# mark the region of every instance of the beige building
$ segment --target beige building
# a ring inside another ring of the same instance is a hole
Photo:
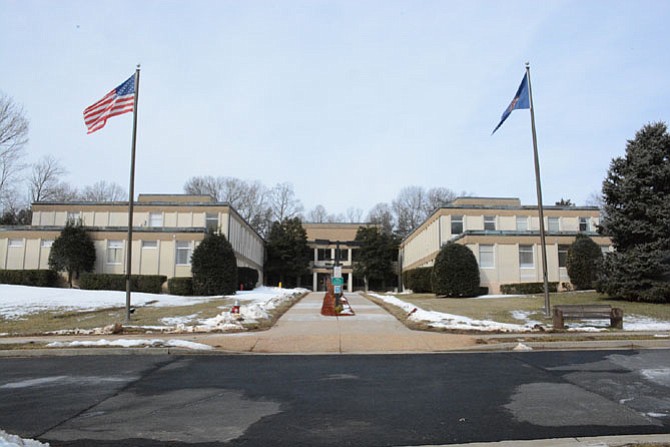
[[[537,206],[522,206],[518,198],[484,198],[467,197],[456,199],[449,205],[436,210],[430,217],[402,241],[399,254],[402,271],[432,266],[441,246],[450,241],[470,247],[479,263],[482,287],[487,287],[490,293],[499,293],[501,284],[506,284],[543,281],[538,210]],[[578,207],[544,206],[544,226],[546,234],[547,264],[549,282],[568,283],[569,279],[566,269],[567,249],[578,233],[586,233],[605,251],[613,250],[609,238],[597,235],[596,228],[600,220],[599,210],[595,207]]]
[[[362,278],[355,278],[353,274],[353,263],[358,249],[354,242],[358,228],[362,226],[366,227],[370,225],[366,223],[303,223],[307,236],[308,244],[313,255],[310,265],[310,271],[312,278],[312,290],[325,290],[325,285],[331,274],[337,256],[341,265],[345,291],[353,291],[355,287],[362,287]],[[339,246],[339,257],[337,252]]]
[[[257,269],[262,283],[264,255],[264,241],[234,209],[227,204],[215,202],[210,195],[167,195],[141,194],[133,207],[132,274],[164,275],[168,277],[191,277],[190,257],[194,249],[204,237],[209,228],[218,229],[232,244],[239,266]],[[96,256],[95,273],[125,274],[128,215],[128,202],[98,203],[81,202],[67,203],[53,203],[39,202],[32,205],[32,225],[25,227],[0,227],[0,269],[48,269],[48,259],[51,245],[58,236],[68,220],[81,220],[94,241]]]

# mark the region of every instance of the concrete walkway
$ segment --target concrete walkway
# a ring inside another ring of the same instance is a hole
[[[200,341],[226,351],[262,353],[316,354],[333,353],[354,354],[359,353],[400,353],[407,352],[420,353],[449,351],[475,345],[477,338],[472,336],[413,331],[406,327],[384,309],[358,294],[345,294],[355,313],[353,316],[328,317],[320,314],[324,292],[315,292],[309,294],[284,314],[270,330],[250,333],[212,335],[203,337]]]

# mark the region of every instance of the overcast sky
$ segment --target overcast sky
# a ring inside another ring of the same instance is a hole
[[[524,204],[536,204],[529,110],[516,110],[494,136],[490,135],[521,82],[526,62],[530,62],[545,203],[551,204],[563,197],[582,205],[600,187],[612,158],[623,155],[626,143],[645,123],[670,120],[670,1],[368,1],[364,0],[186,1],[68,1],[0,0],[0,89],[22,105],[30,121],[27,163],[51,153],[70,171],[65,180],[79,188],[103,179],[128,188],[132,124],[132,113],[112,118],[102,130],[87,136],[82,111],[133,74],[136,64],[141,64],[135,192],[140,193],[180,193],[189,177],[207,175],[259,180],[267,186],[290,181],[307,211],[320,203],[331,213],[344,213],[350,206],[367,212],[377,202],[391,202],[403,186],[444,187],[481,196],[519,197]]]

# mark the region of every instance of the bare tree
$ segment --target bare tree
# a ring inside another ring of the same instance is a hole
[[[422,187],[416,186],[402,188],[397,197],[392,203],[393,210],[396,216],[397,232],[402,237],[406,236],[424,220],[426,216],[426,192]]]
[[[220,201],[219,194],[222,187],[218,179],[211,176],[203,176],[201,177],[194,177],[188,180],[184,186],[184,191],[186,194],[203,195],[211,195],[216,201]]]
[[[272,213],[269,206],[269,190],[258,181],[250,182],[232,177],[219,177],[206,176],[202,177],[194,177],[185,182],[184,191],[188,194],[209,194],[219,202],[224,202],[231,206],[258,232],[264,236],[268,230],[271,220]]]
[[[306,218],[306,222],[315,223],[324,223],[328,221],[328,214],[325,208],[321,205],[317,205],[316,207],[307,213]]]
[[[64,167],[60,164],[56,158],[51,155],[47,155],[32,165],[31,175],[28,180],[31,202],[49,201],[53,200],[53,195],[57,190],[61,181],[61,177],[67,173]]]
[[[449,204],[456,198],[456,194],[451,190],[447,188],[443,187],[435,187],[428,190],[426,194],[426,202],[425,207],[426,217],[436,210]]]
[[[591,193],[590,193],[585,202],[586,207],[587,206],[594,206],[599,208],[602,210],[604,207],[604,199],[601,191],[595,191]]]
[[[269,199],[270,197],[270,206],[272,213],[272,220],[281,222],[286,218],[298,217],[303,210],[303,207],[299,199],[296,199],[292,184],[286,182],[277,184],[270,192]]]
[[[80,196],[80,200],[87,202],[111,202],[127,200],[128,198],[128,193],[119,185],[113,182],[109,183],[103,180],[101,180],[90,186],[85,186]]]
[[[367,217],[367,221],[373,224],[380,225],[383,233],[388,234],[392,234],[393,232],[395,220],[391,207],[386,203],[378,203],[370,210]]]
[[[80,200],[80,196],[79,192],[76,188],[65,182],[60,182],[53,190],[51,196],[51,200],[57,202],[74,202]]]
[[[363,212],[360,208],[349,207],[346,213],[348,222],[353,223],[360,223],[362,220]]]
[[[15,184],[14,180],[20,173],[24,167],[21,163],[24,153],[24,148],[28,140],[29,123],[22,108],[14,103],[12,99],[4,94],[0,94],[0,199],[5,203],[8,196],[13,195],[10,185]]]

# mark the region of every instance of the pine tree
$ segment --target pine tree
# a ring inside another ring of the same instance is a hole
[[[574,243],[569,247],[567,255],[567,263],[566,268],[572,284],[577,290],[584,290],[593,289],[597,280],[602,263],[602,253],[600,247],[590,238],[584,234],[578,234]]]
[[[661,122],[647,125],[637,132],[634,140],[627,141],[626,156],[613,159],[603,186],[604,210],[605,214],[600,231],[612,239],[615,252],[606,256],[599,289],[613,296],[635,301],[670,302],[670,138],[666,124]]]
[[[269,232],[266,249],[267,257],[265,265],[265,273],[270,278],[276,278],[285,285],[295,285],[300,286],[300,278],[308,272],[310,252],[307,243],[307,236],[300,217],[282,219],[280,222],[274,222]]]
[[[433,269],[432,278],[433,290],[435,294],[439,296],[458,297],[470,297],[479,295],[480,280],[479,267],[476,259],[472,251],[465,246],[450,242],[443,246],[436,258]]]
[[[232,247],[223,234],[209,233],[192,253],[191,266],[193,281],[193,291],[195,295],[201,295],[205,296],[234,294],[237,289],[238,282],[237,261]]]
[[[358,252],[353,267],[354,275],[363,277],[367,288],[370,282],[380,286],[382,289],[386,289],[387,285],[392,282],[394,278],[393,263],[397,258],[398,248],[399,242],[397,237],[382,231],[377,226],[359,227],[355,239],[359,246]]]
[[[96,255],[94,243],[84,228],[81,222],[68,221],[58,238],[54,240],[50,251],[48,263],[50,269],[59,272],[66,271],[69,286],[72,287],[72,283],[73,277],[78,278],[80,273],[92,271],[95,265]]]

